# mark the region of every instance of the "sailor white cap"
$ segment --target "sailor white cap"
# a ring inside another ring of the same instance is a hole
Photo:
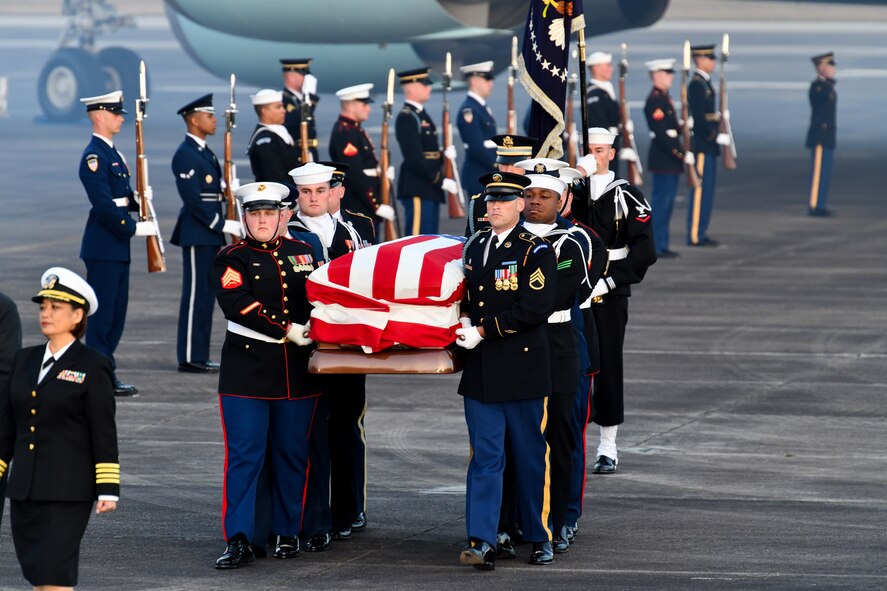
[[[485,61],[479,63],[466,65],[459,68],[459,70],[466,78],[474,75],[478,75],[488,79],[493,79],[492,71],[494,66],[494,61]]]
[[[86,106],[87,111],[100,110],[106,110],[115,113],[119,113],[126,114],[123,104],[123,94],[120,90],[98,96],[79,98],[80,102]]]
[[[645,62],[645,66],[647,67],[650,72],[664,71],[669,72],[674,72],[674,67],[675,59],[658,59]]]
[[[605,128],[597,127],[588,128],[588,140],[589,144],[613,145],[616,135]]]
[[[249,183],[238,188],[234,196],[241,201],[244,210],[269,209],[280,209],[286,205],[281,201],[290,195],[290,190],[287,186],[280,183],[270,182],[258,182],[254,183]]]
[[[605,52],[597,51],[590,54],[586,59],[586,65],[590,66],[603,64],[612,63],[612,54]]]
[[[63,267],[53,267],[46,270],[41,277],[41,289],[36,295],[32,297],[32,301],[40,303],[43,299],[51,299],[70,303],[75,306],[85,308],[88,316],[94,314],[98,307],[98,300],[92,287],[76,273]]]
[[[570,170],[567,163],[560,160],[548,158],[534,158],[521,161],[513,165],[527,171],[526,177],[531,180],[529,185],[526,189],[538,188],[547,189],[560,195],[571,181],[568,179],[562,178],[560,174],[562,170]]]
[[[336,169],[335,167],[323,165],[315,162],[310,162],[306,164],[289,171],[289,174],[296,185],[312,185],[331,181],[332,176]]]
[[[374,101],[373,100],[369,93],[373,88],[373,83],[366,83],[352,86],[341,89],[336,92],[336,96],[343,101],[358,100],[369,103]]]
[[[270,89],[262,89],[254,95],[250,95],[251,102],[254,106],[269,104],[278,102],[282,102],[283,98],[282,91]]]

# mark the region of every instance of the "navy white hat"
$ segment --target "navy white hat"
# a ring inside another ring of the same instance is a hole
[[[651,73],[659,71],[674,73],[674,67],[675,59],[658,59],[656,60],[652,60],[645,62],[645,65]]]
[[[214,113],[213,100],[213,96],[211,92],[183,106],[177,111],[177,115],[186,115],[195,112],[199,112]]]
[[[337,91],[336,96],[342,101],[346,101],[357,100],[366,103],[370,103],[374,102],[369,92],[375,87],[372,83],[365,83],[344,88]]]
[[[94,314],[98,308],[98,300],[92,287],[76,273],[63,267],[53,267],[46,270],[41,277],[41,289],[36,295],[32,297],[32,301],[39,303],[46,299],[50,299],[69,303],[76,307],[84,308],[88,316]]]
[[[506,172],[496,172],[492,173],[488,173],[480,177],[479,180],[485,187],[485,194],[484,201],[511,201],[523,196],[523,191],[530,183],[529,179],[524,175]]]
[[[331,181],[336,168],[332,166],[328,166],[315,162],[310,162],[293,169],[288,173],[296,185],[312,185]]]
[[[310,74],[310,66],[312,62],[312,58],[291,58],[289,59],[281,59],[279,60],[281,64],[283,72],[292,71],[304,74]]]
[[[594,144],[613,145],[616,135],[605,128],[597,127],[588,128],[588,141],[590,145]]]
[[[496,144],[496,163],[501,164],[513,164],[519,161],[532,157],[533,153],[533,146],[537,143],[537,139],[532,137],[515,135],[507,134],[509,135],[495,135],[490,140]]]
[[[459,71],[463,74],[466,79],[472,76],[479,76],[491,81],[494,78],[493,73],[494,61],[485,61],[479,63],[467,65],[460,67]]]
[[[414,82],[418,82],[428,86],[432,84],[430,77],[430,67],[419,68],[398,72],[397,74],[401,85]]]
[[[610,53],[599,51],[597,51],[590,54],[586,59],[586,65],[589,66],[612,63],[612,54]]]
[[[826,63],[832,65],[836,65],[834,57],[834,52],[829,52],[824,54],[823,54],[812,57],[811,60],[814,64],[816,66]]]
[[[262,89],[254,95],[250,95],[251,102],[255,106],[269,104],[283,101],[283,94],[281,90],[266,89]]]
[[[87,97],[78,99],[86,106],[86,111],[103,110],[118,114],[128,114],[124,108],[122,91],[115,91],[107,94],[91,97]]]
[[[281,209],[287,205],[282,201],[289,196],[290,190],[287,186],[280,183],[270,182],[256,182],[243,185],[235,191],[235,197],[240,200],[245,211],[249,211],[256,210]]]

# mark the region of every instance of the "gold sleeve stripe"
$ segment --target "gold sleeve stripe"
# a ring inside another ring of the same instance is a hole
[[[254,309],[260,306],[260,302],[257,301],[242,309],[240,312],[241,315],[245,315],[247,314]]]
[[[102,475],[115,476],[119,476],[120,473],[119,470],[96,470],[96,475],[98,476]]]
[[[105,478],[97,478],[96,480],[96,484],[115,484],[119,485],[120,484],[120,480],[119,478],[115,479]]]
[[[114,468],[119,469],[119,463],[98,463],[95,465],[97,469],[100,468]]]
[[[5,470],[8,466],[8,464],[4,461],[1,458],[0,461],[0,470]]]

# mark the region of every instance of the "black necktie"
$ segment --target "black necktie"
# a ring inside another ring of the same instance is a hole
[[[50,356],[52,357],[49,358],[43,363],[42,368],[44,370],[48,369],[55,361],[54,357]]]

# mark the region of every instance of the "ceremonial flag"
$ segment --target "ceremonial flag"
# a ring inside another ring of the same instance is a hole
[[[540,139],[540,144],[537,148],[536,157],[560,158],[563,154],[562,134],[565,128],[564,108],[567,95],[567,86],[570,51],[570,39],[573,33],[585,26],[581,0],[566,1],[544,0],[531,0],[526,27],[524,33],[522,51],[518,59],[519,78],[532,99],[528,135]]]
[[[367,353],[382,350],[397,344],[421,348],[441,348],[455,342],[455,331],[459,326],[459,303],[464,296],[464,275],[461,259],[464,238],[451,236],[421,235],[408,237],[360,249],[335,259],[311,273],[306,287],[308,298],[314,307],[311,316],[311,338],[319,342],[362,346]]]

